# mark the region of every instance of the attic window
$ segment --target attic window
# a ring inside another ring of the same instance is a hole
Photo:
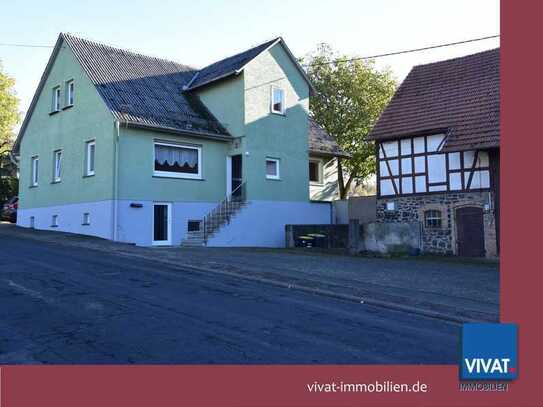
[[[73,79],[66,82],[65,107],[73,106],[74,102],[74,95],[75,87]]]
[[[56,112],[60,111],[60,105],[61,91],[60,86],[53,87],[51,112]]]
[[[280,114],[284,114],[284,90],[278,87],[274,86],[272,86],[271,91],[271,109],[272,113]]]

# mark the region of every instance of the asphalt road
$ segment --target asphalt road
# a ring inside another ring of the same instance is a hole
[[[457,364],[460,326],[436,319],[279,288],[229,277],[188,271],[151,261],[137,260],[117,254],[0,235],[0,364],[40,363],[115,364],[135,363],[150,364],[194,364],[223,363],[294,364],[317,363],[360,364]]]

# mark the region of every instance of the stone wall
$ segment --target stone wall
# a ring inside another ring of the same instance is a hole
[[[486,257],[497,257],[496,220],[494,214],[494,206],[492,192],[472,192],[470,193],[449,193],[405,196],[401,197],[381,198],[377,199],[377,222],[394,223],[401,223],[422,222],[422,251],[426,253],[445,254],[449,255],[457,254],[456,235],[455,210],[465,206],[474,206],[483,208],[484,237]],[[424,214],[425,210],[437,210],[441,211],[442,224],[440,228],[429,228],[424,225]],[[395,210],[386,210],[389,202],[394,202]]]

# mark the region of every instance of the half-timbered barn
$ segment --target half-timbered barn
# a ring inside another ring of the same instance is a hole
[[[377,218],[379,222],[419,222],[422,228],[421,245],[423,252],[468,256],[495,257],[499,251],[499,88],[499,48],[463,57],[414,67],[402,84],[372,130],[369,137],[376,142],[377,166]]]

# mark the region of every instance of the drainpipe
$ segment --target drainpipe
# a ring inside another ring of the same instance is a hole
[[[120,123],[117,119],[115,123],[114,148],[114,169],[113,192],[113,218],[112,223],[113,231],[112,236],[114,241],[118,241],[117,234],[118,204],[118,172],[119,152],[120,130]]]

